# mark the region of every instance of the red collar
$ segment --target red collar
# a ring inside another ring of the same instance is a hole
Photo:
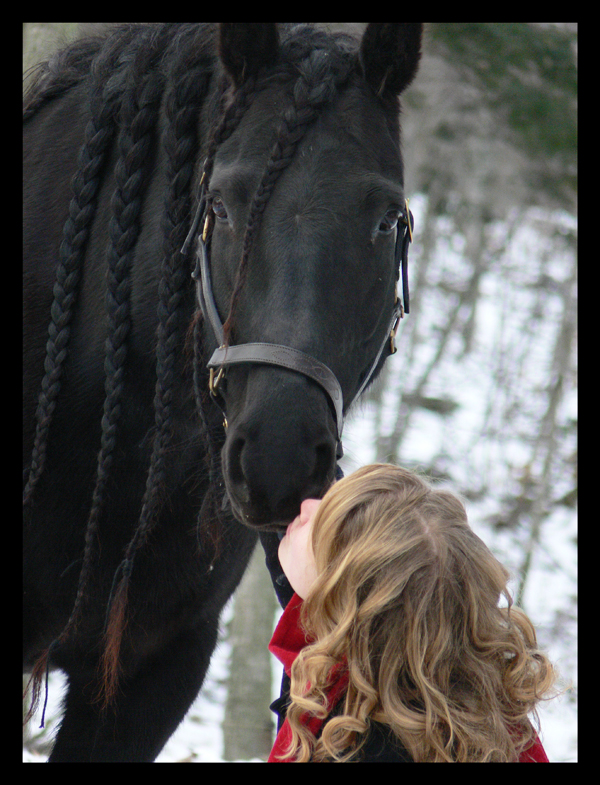
[[[300,614],[303,600],[295,593],[281,616],[269,645],[269,650],[283,665],[287,675],[291,677],[291,667],[299,652],[307,645],[311,643],[312,639],[305,635],[300,623]],[[348,684],[348,675],[344,662],[331,669],[330,686],[327,693],[327,706],[330,711],[342,696]],[[292,762],[288,759],[282,760],[280,756],[285,753],[292,736],[290,727],[287,718],[280,729],[269,757],[268,762]],[[304,714],[302,718],[303,723],[316,735],[323,725],[324,720]]]
[[[268,648],[271,653],[281,662],[288,676],[290,676],[291,667],[299,652],[307,645],[312,642],[304,633],[300,624],[300,614],[303,601],[295,592],[283,613],[277,625]]]
[[[550,762],[546,754],[539,737],[536,736],[533,745],[520,754],[519,762]]]

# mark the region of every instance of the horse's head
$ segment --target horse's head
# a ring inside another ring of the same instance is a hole
[[[341,387],[344,414],[372,372],[378,370],[388,353],[386,342],[396,303],[397,264],[396,239],[407,219],[400,148],[397,96],[415,75],[419,57],[421,25],[401,23],[370,23],[359,47],[346,38],[293,29],[280,44],[275,25],[222,24],[220,31],[220,57],[231,82],[231,99],[207,166],[207,201],[206,246],[215,306],[225,325],[225,343],[232,348],[249,344],[273,344],[298,350],[328,367]],[[291,368],[262,361],[226,364],[217,389],[227,413],[228,428],[222,459],[226,487],[236,516],[247,525],[262,528],[284,527],[297,514],[302,499],[321,495],[333,480],[340,427],[332,397],[315,378]],[[204,329],[213,349],[218,344],[209,323]]]

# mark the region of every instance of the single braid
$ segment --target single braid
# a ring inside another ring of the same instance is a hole
[[[197,518],[196,531],[199,554],[211,553],[211,566],[219,552],[220,542],[220,524],[222,513],[222,505],[218,500],[223,498],[224,486],[221,465],[220,451],[224,441],[224,432],[220,422],[208,416],[208,412],[213,411],[213,406],[208,391],[208,373],[206,367],[201,331],[203,322],[201,311],[198,310],[192,323],[194,359],[193,372],[196,407],[202,431],[205,437],[207,447],[206,464],[209,480],[208,489],[203,499]]]
[[[266,206],[282,172],[287,168],[293,159],[298,145],[325,107],[329,105],[338,94],[340,88],[349,78],[351,62],[349,58],[332,58],[329,50],[311,49],[303,61],[294,65],[299,74],[293,88],[293,103],[283,113],[276,140],[266,165],[265,170],[251,204],[242,249],[242,253],[231,298],[228,316],[223,328],[225,345],[229,345],[239,298],[246,282],[249,255]],[[301,51],[305,51],[305,43]]]
[[[251,76],[235,94],[233,100],[228,102],[228,79],[222,78],[219,90],[220,94],[220,119],[216,125],[207,145],[207,153],[203,168],[206,181],[210,180],[214,164],[214,160],[217,148],[234,133],[257,94],[257,76]]]

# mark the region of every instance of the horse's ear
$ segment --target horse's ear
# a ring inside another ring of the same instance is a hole
[[[364,76],[379,97],[388,91],[398,95],[410,84],[417,72],[421,51],[421,43],[423,23],[369,23],[363,36],[360,48],[360,61]]]
[[[256,74],[260,68],[273,62],[277,57],[279,42],[277,23],[219,23],[219,54],[225,69],[233,81],[235,87],[240,87],[247,78]]]

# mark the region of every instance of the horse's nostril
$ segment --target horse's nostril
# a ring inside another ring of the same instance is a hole
[[[241,501],[249,502],[249,492],[243,465],[243,454],[246,443],[246,439],[241,436],[238,436],[232,439],[227,449],[227,469],[230,480],[235,486],[237,494]]]
[[[334,446],[328,442],[317,445],[315,449],[315,466],[311,478],[316,485],[322,485],[323,478],[327,477],[330,471],[331,467],[335,462],[334,455],[335,451]],[[315,495],[319,496],[323,489],[319,488],[319,492]]]

